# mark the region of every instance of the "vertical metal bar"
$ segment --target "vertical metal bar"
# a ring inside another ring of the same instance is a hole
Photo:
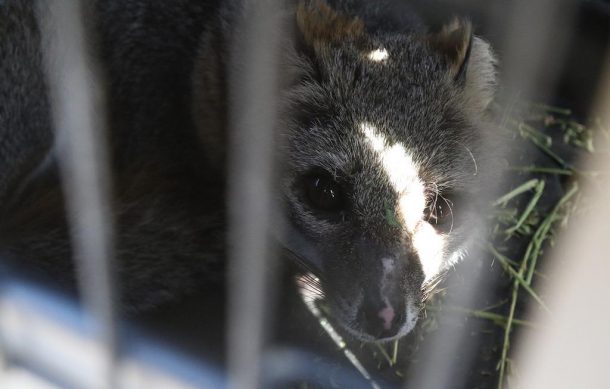
[[[43,55],[49,87],[49,93],[56,136],[54,145],[58,159],[67,202],[68,215],[81,295],[86,309],[90,310],[94,319],[94,324],[104,356],[99,379],[100,387],[113,387],[117,345],[116,323],[113,303],[114,297],[111,269],[113,254],[111,209],[110,202],[110,178],[107,146],[105,140],[105,117],[103,87],[91,55],[87,33],[83,23],[83,14],[85,10],[78,1],[66,0],[54,0],[39,3],[39,19],[43,40]]]
[[[607,332],[610,319],[610,264],[608,260],[610,228],[608,224],[610,210],[607,199],[610,188],[610,181],[602,179],[585,182],[586,210],[571,218],[569,234],[564,233],[556,240],[558,244],[553,248],[550,272],[553,276],[553,282],[546,286],[544,295],[548,296],[548,302],[554,314],[535,317],[541,329],[519,340],[519,353],[516,359],[519,374],[515,387],[527,389],[545,387],[562,389],[573,388],[600,388],[608,386],[608,351],[610,347],[610,337]],[[597,105],[593,117],[599,117],[604,125],[610,124],[610,51],[607,51],[605,73],[599,87]],[[593,171],[606,173],[610,172],[610,154],[599,151],[588,162]],[[597,134],[600,141],[604,142],[602,134]],[[607,151],[608,142],[606,138],[604,145]]]
[[[566,39],[571,29],[571,22],[574,16],[572,0],[543,0],[531,2],[526,0],[518,0],[511,3],[507,11],[501,16],[508,19],[504,33],[505,41],[500,49],[501,57],[502,81],[510,92],[519,92],[519,98],[526,101],[534,96],[538,98],[548,97],[551,93],[560,67],[548,68],[550,57],[555,63],[560,63],[567,45]],[[477,351],[472,342],[468,340],[467,327],[442,326],[435,334],[429,348],[422,353],[423,369],[410,372],[411,379],[406,384],[406,388],[440,388],[464,386],[468,372],[461,367],[468,366],[469,362],[465,362],[458,368],[453,362],[456,354],[463,361],[471,361]],[[470,306],[477,296],[489,292],[494,284],[490,280],[483,278],[475,265],[471,272],[463,272],[466,278],[458,285],[452,286],[452,292],[444,303],[449,305]],[[476,250],[468,256],[473,260],[480,260],[484,254],[481,250]],[[466,263],[461,266],[473,266]]]
[[[274,139],[273,131],[276,120],[277,95],[279,70],[277,60],[281,34],[278,1],[267,0],[246,2],[232,51],[230,99],[234,104],[230,107],[231,130],[229,201],[230,211],[229,306],[228,351],[229,373],[229,386],[233,388],[259,388],[261,381],[261,357],[264,346],[265,325],[270,312],[268,308],[268,286],[273,280],[270,263],[272,252],[268,238],[268,228],[272,222]]]

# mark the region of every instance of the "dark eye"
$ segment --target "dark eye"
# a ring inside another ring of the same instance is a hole
[[[455,204],[453,200],[453,196],[450,194],[433,194],[431,197],[425,210],[425,220],[438,230],[445,233],[451,232],[454,224],[454,220]]]
[[[304,177],[304,188],[305,196],[311,207],[315,209],[327,212],[335,212],[343,209],[344,201],[344,196],[340,184],[336,182],[330,174],[326,172],[315,172]]]

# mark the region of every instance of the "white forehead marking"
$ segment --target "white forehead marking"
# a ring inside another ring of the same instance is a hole
[[[361,122],[360,128],[372,148],[380,157],[385,171],[393,187],[399,196],[399,209],[405,221],[407,229],[412,231],[421,219],[423,210],[425,206],[425,197],[424,186],[419,177],[419,168],[413,159],[402,144],[397,143],[393,145],[388,146],[384,135],[378,132],[374,126],[366,122]]]
[[[385,60],[390,56],[385,48],[378,48],[378,49],[370,51],[367,56],[368,59],[375,62],[381,62]]]

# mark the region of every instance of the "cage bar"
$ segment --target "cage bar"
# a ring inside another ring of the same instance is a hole
[[[231,49],[232,57],[229,92],[231,97],[230,117],[231,127],[229,194],[229,285],[228,364],[229,386],[233,388],[255,388],[261,385],[262,356],[265,348],[265,329],[272,311],[269,303],[271,299],[270,286],[273,282],[274,255],[268,236],[269,226],[278,221],[272,220],[275,195],[271,192],[274,174],[274,130],[276,119],[280,68],[278,62],[280,39],[282,35],[278,0],[245,2],[239,34]]]
[[[106,139],[106,124],[104,90],[90,45],[92,39],[84,25],[83,20],[86,10],[81,2],[65,0],[54,0],[39,3],[38,16],[43,42],[43,56],[48,83],[53,122],[56,133],[54,146],[66,195],[68,215],[81,297],[85,308],[91,312],[95,323],[104,367],[98,380],[101,387],[113,387],[118,344],[114,303],[115,293],[112,276],[113,248],[110,194],[111,188]]]

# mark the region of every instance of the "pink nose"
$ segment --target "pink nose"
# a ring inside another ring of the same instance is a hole
[[[394,310],[391,306],[387,305],[385,307],[379,311],[378,316],[379,317],[383,320],[384,324],[383,325],[385,330],[390,330],[392,326],[392,322],[395,316],[395,314]]]

